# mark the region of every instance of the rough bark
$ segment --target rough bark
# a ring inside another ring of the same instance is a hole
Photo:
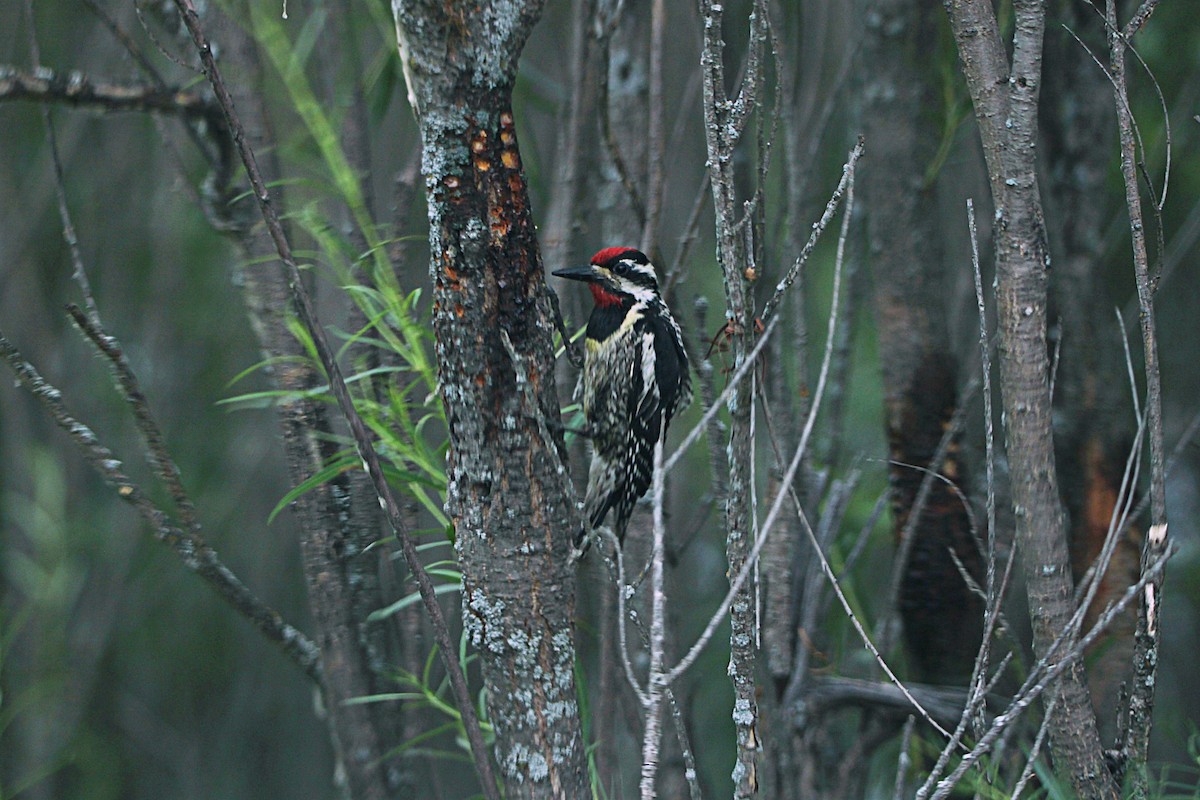
[[[564,462],[552,344],[553,323],[510,107],[518,56],[543,2],[487,2],[467,11],[436,2],[395,0],[393,8],[409,94],[421,128],[429,217],[437,360],[451,446],[447,467],[449,512],[454,521],[464,586],[464,623],[480,656],[502,779],[508,797],[584,797],[587,793],[586,766],[573,673],[574,581],[569,559],[571,538],[580,524]]]
[[[743,85],[735,98],[727,96],[723,60],[722,5],[705,0],[700,4],[704,31],[702,66],[706,145],[716,220],[717,258],[721,268],[726,299],[727,338],[734,369],[743,365],[754,343],[752,277],[743,226],[751,224],[749,220],[739,220],[734,153],[751,111],[757,108],[760,73],[758,60],[766,39],[766,5],[757,1],[751,14],[749,53]],[[759,717],[756,678],[755,602],[752,588],[747,581],[730,607],[730,659],[728,671],[734,690],[733,719],[736,733],[737,759],[733,772],[734,798],[750,798],[758,792]],[[730,431],[728,448],[729,480],[724,513],[728,574],[731,580],[741,571],[752,545],[751,484],[751,444],[752,380],[740,381],[728,400]]]
[[[982,636],[983,604],[962,579],[955,558],[981,583],[982,557],[971,533],[968,512],[950,484],[932,479],[922,509],[913,509],[929,468],[942,473],[964,491],[968,483],[962,464],[955,457],[960,436],[956,434],[945,463],[934,464],[935,453],[958,404],[957,363],[947,322],[946,287],[935,181],[930,173],[943,134],[941,80],[931,55],[937,49],[938,9],[930,0],[879,0],[868,4],[862,59],[865,69],[863,123],[875,166],[862,175],[867,205],[869,252],[875,279],[875,311],[884,386],[892,512],[901,563],[897,604],[909,657],[920,679],[931,682],[966,681]]]
[[[1050,646],[1065,628],[1072,612],[1072,588],[1066,538],[1054,459],[1047,345],[1047,279],[1050,264],[1036,167],[1037,105],[1040,88],[1044,6],[1035,0],[1017,0],[1011,69],[991,4],[982,0],[948,0],[946,6],[973,102],[984,151],[995,210],[993,226],[996,265],[1000,379],[1012,489],[1016,544],[1025,573],[1035,652],[1055,665],[1062,653],[1049,653]],[[1057,705],[1050,723],[1052,753],[1058,770],[1067,775],[1079,797],[1116,798],[1118,789],[1104,762],[1095,719],[1079,665],[1073,665],[1047,693],[1047,703]]]

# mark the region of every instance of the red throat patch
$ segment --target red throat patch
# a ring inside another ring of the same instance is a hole
[[[591,262],[593,265],[604,266],[616,260],[624,254],[637,252],[631,248],[622,246],[606,248],[599,251],[592,257]]]
[[[617,305],[621,303],[621,296],[617,294],[610,292],[598,283],[591,283],[588,285],[597,307],[605,307]]]

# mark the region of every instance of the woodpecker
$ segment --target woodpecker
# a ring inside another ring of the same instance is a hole
[[[660,295],[655,269],[644,253],[628,247],[612,247],[598,251],[586,266],[556,270],[552,275],[588,283],[595,302],[585,334],[586,353],[583,371],[583,405],[592,452],[584,511],[591,529],[598,528],[609,511],[613,511],[612,527],[621,544],[635,503],[651,485],[655,444],[665,433],[672,417],[692,401],[691,378],[680,329]]]

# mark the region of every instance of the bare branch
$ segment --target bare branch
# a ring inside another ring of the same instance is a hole
[[[653,477],[653,546],[651,556],[651,615],[649,671],[644,708],[644,728],[640,790],[642,800],[654,800],[661,734],[662,698],[668,684],[664,670],[665,628],[664,553],[665,527],[663,515],[664,484],[663,453],[663,436],[655,442]]]
[[[1037,733],[1033,745],[1027,758],[1027,762],[1021,774],[1010,795],[1013,800],[1018,800],[1028,782],[1033,775],[1035,764],[1048,733],[1052,716],[1059,699],[1055,697],[1047,706],[1046,713]]]
[[[97,317],[88,318],[76,305],[69,305],[67,309],[73,321],[109,361],[120,391],[133,413],[147,450],[147,456],[156,474],[167,488],[177,506],[186,528],[196,531],[199,527],[196,509],[183,486],[181,473],[167,449],[164,436],[152,413],[147,400],[118,340],[104,331]]]
[[[938,781],[930,800],[941,800],[949,795],[968,769],[975,765],[983,755],[991,751],[996,741],[1031,704],[1080,659],[1085,651],[1103,632],[1131,601],[1138,597],[1150,580],[1159,575],[1171,553],[1167,551],[1145,572],[1139,581],[1128,589],[1119,601],[1114,604],[1099,618],[1090,631],[1056,662],[1052,664],[1044,658],[1034,665],[1022,686],[1007,709],[995,718],[986,732],[978,739],[973,748],[961,758],[957,766],[945,779]],[[934,772],[916,795],[919,800],[928,797],[938,773]]]
[[[788,287],[793,284],[839,205],[859,159],[864,152],[865,142],[861,136],[852,150],[844,167],[842,178],[826,205],[825,210],[818,222],[813,225],[813,230],[808,240],[793,264],[777,286],[773,295],[764,306],[760,317],[764,322],[770,320]]]
[[[1143,546],[1142,571],[1145,578],[1151,564],[1161,560],[1168,548],[1165,484],[1166,465],[1163,434],[1161,384],[1154,302],[1154,287],[1150,271],[1136,167],[1137,160],[1133,116],[1129,107],[1125,67],[1126,36],[1118,28],[1115,0],[1105,2],[1105,18],[1109,33],[1109,71],[1112,77],[1121,149],[1121,168],[1129,217],[1135,279],[1139,306],[1146,385],[1146,424],[1150,455],[1151,524]],[[1143,601],[1140,605],[1134,647],[1134,678],[1129,689],[1120,749],[1125,762],[1133,768],[1133,797],[1142,798],[1147,792],[1144,766],[1147,758],[1155,694],[1159,639],[1157,608],[1161,601],[1162,576],[1156,573],[1156,578],[1147,583]],[[1153,11],[1154,3],[1145,3],[1137,12],[1147,17]],[[1136,30],[1145,21],[1134,16],[1130,30]]]
[[[1022,554],[1035,651],[1041,659],[1051,659],[1055,642],[1072,616],[1070,567],[1054,453],[1046,332],[1048,308],[1046,287],[1050,263],[1036,161],[1045,5],[1037,0],[1013,0],[1014,20],[1011,70],[992,4],[983,0],[948,0],[946,5],[981,136],[995,210],[998,326],[1001,344],[999,364],[1007,437],[1017,544]],[[1106,768],[1096,722],[1078,665],[1062,668],[1062,679],[1051,691],[1051,697],[1062,696],[1051,723],[1051,746],[1056,763],[1082,797],[1116,798],[1119,788]]]
[[[267,638],[279,645],[286,655],[316,682],[322,681],[319,649],[305,634],[283,620],[281,615],[258,598],[225,565],[196,529],[179,529],[123,471],[121,462],[97,437],[95,433],[67,410],[60,391],[48,383],[8,340],[0,332],[0,354],[15,374],[20,384],[42,403],[58,426],[67,432],[93,467],[124,501],[130,504],[151,527],[155,538],[171,547],[186,567],[210,584],[217,593]]]
[[[1132,39],[1136,34],[1145,24],[1158,6],[1159,0],[1144,0],[1124,27],[1122,35],[1125,40]]]
[[[55,181],[56,196],[64,241],[68,246],[74,269],[72,278],[80,285],[86,306],[93,315],[97,314],[96,306],[84,266],[66,195],[63,169],[57,142],[56,132],[49,106],[43,103],[40,108],[52,162]],[[27,34],[29,48],[36,72],[41,73],[41,59],[32,0],[25,0],[24,6],[28,23]],[[0,75],[0,88],[2,88],[4,76]]]
[[[75,70],[64,74],[45,67],[39,67],[33,72],[27,72],[8,65],[0,65],[0,102],[23,100],[43,102],[114,112],[155,112],[190,117],[204,117],[219,114],[219,109],[198,93],[178,87],[163,87],[147,84],[116,83],[94,78]]]
[[[724,406],[726,402],[750,370],[754,368],[757,360],[775,327],[777,320],[772,320],[760,336],[753,349],[732,376],[723,391],[712,403],[709,408],[667,460],[664,466],[665,473],[671,471],[690,447],[703,435],[709,422]]]

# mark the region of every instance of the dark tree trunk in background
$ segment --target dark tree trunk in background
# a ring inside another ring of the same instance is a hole
[[[295,506],[302,533],[301,544],[309,604],[322,657],[324,706],[346,793],[356,800],[391,797],[401,785],[403,773],[386,754],[397,745],[401,711],[396,704],[347,704],[348,700],[392,689],[375,668],[382,655],[368,637],[366,616],[383,605],[378,583],[377,554],[364,555],[365,547],[379,537],[375,514],[364,515],[362,507],[353,505],[350,478],[343,475],[299,497]],[[275,246],[249,205],[240,218],[233,208],[215,207],[245,257],[242,279],[248,314],[265,357],[277,363],[269,372],[278,389],[298,393],[315,388],[326,382],[286,324],[293,304],[286,278],[277,260]],[[249,8],[242,4],[242,25],[219,14],[212,14],[214,40],[221,45],[222,64],[233,76],[230,85],[253,148],[264,155],[263,167],[270,179],[281,174],[261,92],[263,77],[257,46],[243,25],[249,25]],[[299,396],[280,403],[278,408],[291,483],[296,486],[320,470],[337,448],[327,405],[318,400]]]
[[[395,0],[393,7],[409,91],[421,127],[429,215],[437,359],[451,445],[448,463],[448,509],[453,519],[464,584],[463,620],[480,655],[490,714],[496,733],[496,754],[508,798],[587,796],[586,764],[573,671],[574,574],[569,559],[572,537],[580,524],[565,463],[554,374],[551,311],[515,135],[511,99],[518,57],[543,3],[482,3],[466,12],[432,1]]]
[[[945,475],[965,493],[969,483],[957,454],[958,433],[943,464],[934,463],[935,454],[958,405],[958,367],[947,320],[952,294],[941,245],[944,235],[936,194],[938,146],[944,135],[944,104],[936,57],[941,6],[931,0],[876,0],[867,4],[862,59],[864,74],[863,122],[872,164],[861,177],[868,210],[869,255],[875,277],[875,313],[883,375],[892,509],[899,555],[903,560],[897,602],[910,661],[921,679],[930,682],[967,681],[982,637],[983,603],[961,577],[955,556],[982,585],[982,556],[971,532],[968,511],[949,483],[932,479],[917,521],[911,518],[927,467]],[[904,531],[911,531],[911,542],[903,543]]]
[[[1119,517],[1118,495],[1129,447],[1133,445],[1134,423],[1130,389],[1121,357],[1123,333],[1112,310],[1115,304],[1101,284],[1104,228],[1112,213],[1106,182],[1117,137],[1109,80],[1067,30],[1059,28],[1047,31],[1044,100],[1041,106],[1049,183],[1048,223],[1055,266],[1052,276],[1053,302],[1057,309],[1060,354],[1054,401],[1059,412],[1055,433],[1062,494],[1068,514],[1072,573],[1078,582],[1099,555],[1114,515]],[[1093,705],[1104,740],[1112,744],[1122,683],[1132,678],[1133,637],[1138,609],[1132,603],[1090,650],[1087,671]],[[1141,528],[1135,523],[1119,544],[1084,622],[1084,630],[1139,577]],[[1054,4],[1055,14],[1079,36],[1099,29],[1091,9],[1068,0]],[[1105,44],[1102,35],[1087,43],[1094,52],[1102,52]]]
[[[982,139],[994,206],[993,232],[997,274],[996,294],[999,337],[999,365],[1017,547],[1024,569],[1035,651],[1041,659],[1066,626],[1073,610],[1073,590],[1064,520],[1058,492],[1051,423],[1050,367],[1047,349],[1047,282],[1050,263],[1036,165],[1037,105],[1042,75],[1041,65],[1045,7],[1034,0],[1016,1],[1011,67],[991,3],[980,0],[951,0],[946,4]],[[1067,775],[1080,798],[1116,798],[1118,789],[1106,766],[1081,667],[1076,661],[1047,692],[1047,703],[1058,703],[1049,728],[1052,753],[1059,773]]]

